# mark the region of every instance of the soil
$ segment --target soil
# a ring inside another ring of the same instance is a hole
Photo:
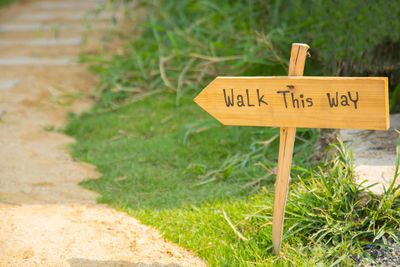
[[[152,228],[144,225],[126,214],[96,203],[97,194],[82,188],[77,184],[85,179],[99,177],[100,173],[90,164],[78,162],[71,158],[68,147],[75,140],[54,130],[65,125],[68,111],[78,113],[88,109],[93,103],[92,95],[97,81],[87,70],[87,66],[76,64],[57,65],[37,63],[36,59],[47,59],[68,58],[73,62],[79,55],[83,46],[53,45],[41,47],[20,43],[25,40],[28,42],[37,38],[43,39],[91,37],[98,41],[102,28],[89,32],[69,30],[65,27],[55,34],[46,29],[39,34],[29,31],[0,31],[0,40],[18,41],[18,46],[4,44],[0,50],[0,59],[7,59],[9,63],[19,58],[30,58],[29,62],[14,64],[4,64],[0,66],[0,248],[0,266],[205,266],[205,263],[189,251],[165,240],[159,232]],[[47,13],[62,14],[59,22],[68,25],[77,25],[76,15],[83,10],[79,7],[59,10],[55,7],[51,8],[37,8],[40,2],[51,2],[72,5],[83,1],[75,0],[53,1],[45,0],[20,0],[15,4],[0,11],[0,26],[15,24],[43,23],[51,17],[52,22],[57,19]],[[99,48],[103,44],[91,41],[91,45],[83,48],[90,49]],[[30,21],[22,20],[25,14],[31,14]],[[68,21],[68,12],[75,17]],[[96,6],[97,1],[86,1]],[[2,84],[13,84],[2,88]]]

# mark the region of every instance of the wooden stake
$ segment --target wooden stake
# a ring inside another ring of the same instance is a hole
[[[282,236],[284,217],[285,208],[290,178],[290,172],[296,128],[292,127],[280,127],[280,141],[278,162],[275,189],[273,214],[272,229],[272,240],[275,255],[278,255],[281,247]],[[303,74],[306,57],[309,46],[305,44],[293,43],[292,45],[288,76],[302,76]],[[289,90],[295,90],[295,88],[288,85]]]

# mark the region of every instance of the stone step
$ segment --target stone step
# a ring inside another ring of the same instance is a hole
[[[39,46],[17,45],[13,45],[9,46],[0,46],[0,58],[51,58],[74,58],[91,47],[87,45],[81,46],[76,45],[74,46],[65,46],[67,45],[57,46],[54,45],[50,46]]]
[[[52,66],[77,65],[77,61],[73,59],[69,58],[49,58],[27,57],[16,57],[14,58],[0,58],[0,66],[25,66],[23,65],[30,66]]]
[[[22,40],[45,39],[69,39],[76,38],[82,36],[86,36],[90,39],[94,39],[95,36],[99,41],[106,31],[108,29],[99,30],[93,31],[89,31],[85,32],[81,30],[59,31],[53,31],[55,30],[49,31],[21,31],[11,32],[13,31],[5,32],[0,32],[0,40],[13,40],[17,41]]]
[[[55,31],[59,30],[64,31],[85,31],[92,30],[96,29],[96,30],[104,28],[111,28],[116,25],[108,23],[99,22],[97,23],[90,23],[87,25],[83,23],[78,23],[74,24],[68,23],[47,23],[49,24],[40,23],[18,24],[20,23],[12,24],[4,24],[0,26],[0,33],[9,32],[16,32],[49,31]]]
[[[36,3],[33,7],[33,8],[38,9],[93,9],[97,7],[100,7],[105,6],[106,3],[103,1],[72,1],[68,2],[42,2]]]
[[[13,46],[17,45],[36,46],[66,46],[64,45],[70,46],[74,46],[79,45],[83,42],[81,37],[77,37],[75,38],[62,38],[58,39],[54,38],[42,38],[25,40],[21,39],[17,40],[6,40],[0,39],[0,46]]]
[[[366,185],[378,184],[372,187],[371,191],[378,194],[383,192],[383,186],[388,188],[395,175],[396,151],[396,146],[399,135],[394,129],[400,129],[400,114],[392,114],[390,117],[390,129],[386,131],[356,130],[341,130],[341,139],[345,142],[347,147],[352,150],[357,181],[360,182],[367,180]],[[399,183],[400,177],[398,178],[397,184]]]
[[[56,12],[36,13],[32,13],[22,14],[17,17],[17,20],[22,21],[36,21],[40,22],[49,21],[71,21],[78,20],[78,21],[86,19],[91,20],[111,20],[115,18],[118,20],[122,19],[124,17],[120,14],[114,14],[101,12],[101,13],[83,11],[81,12],[76,12],[72,14],[69,12],[62,12],[60,13]]]

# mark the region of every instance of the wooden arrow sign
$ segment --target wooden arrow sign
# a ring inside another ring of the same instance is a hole
[[[296,127],[317,128],[347,128],[360,129],[387,130],[389,126],[388,84],[387,77],[302,77],[308,45],[292,43],[288,77],[217,77],[193,100],[201,107],[222,123],[226,125],[259,126],[273,126],[280,127],[280,141],[275,190],[272,227],[272,240],[275,254],[279,253],[281,245],[285,207],[290,179],[290,173],[292,156]]]
[[[218,77],[207,86],[194,100],[197,104],[225,125],[260,126],[317,128],[341,128],[387,130],[389,126],[388,97],[388,86],[386,77],[379,78],[373,77],[360,78],[348,77],[294,77]]]

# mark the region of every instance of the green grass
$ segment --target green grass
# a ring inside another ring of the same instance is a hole
[[[184,97],[182,106],[176,107],[173,94],[160,94],[112,112],[87,114],[76,120],[71,121],[67,129],[67,133],[76,136],[80,144],[74,147],[74,155],[86,161],[95,162],[99,169],[104,175],[100,180],[88,181],[85,185],[92,189],[106,193],[102,198],[104,202],[117,200],[119,205],[136,209],[141,208],[163,209],[168,208],[178,208],[188,205],[197,205],[217,200],[229,200],[233,198],[244,197],[264,185],[271,184],[272,180],[271,174],[267,178],[265,169],[275,166],[278,144],[278,129],[271,128],[239,127],[228,127],[222,126],[194,104],[191,97]],[[310,149],[307,142],[298,140],[297,151],[304,156]],[[313,130],[300,130],[299,136],[317,136]],[[272,139],[269,145],[260,144],[259,141]],[[245,185],[257,179],[253,186]]]
[[[0,0],[0,8],[2,8],[9,5],[17,0]]]

